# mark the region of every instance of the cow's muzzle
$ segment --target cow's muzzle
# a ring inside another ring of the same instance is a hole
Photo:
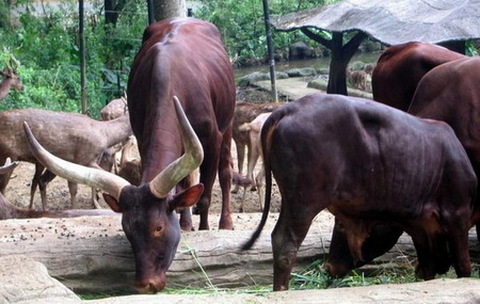
[[[153,277],[145,280],[137,281],[135,284],[136,291],[142,294],[153,294],[161,291],[165,288],[166,284],[166,279],[164,278],[157,277]]]

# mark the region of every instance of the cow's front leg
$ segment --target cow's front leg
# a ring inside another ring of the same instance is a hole
[[[186,232],[190,231],[194,231],[191,214],[190,208],[185,208],[181,210],[180,211],[180,224],[181,230]]]

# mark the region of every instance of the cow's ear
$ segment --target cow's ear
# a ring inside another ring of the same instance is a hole
[[[177,193],[169,203],[169,207],[172,211],[176,209],[177,208],[183,208],[190,207],[197,203],[203,193],[204,188],[203,184],[200,183],[193,186],[187,189],[186,189],[179,193]]]
[[[123,210],[120,206],[120,205],[117,199],[116,199],[112,196],[106,193],[103,193],[104,200],[106,201],[106,202],[114,212],[122,213],[123,211]]]

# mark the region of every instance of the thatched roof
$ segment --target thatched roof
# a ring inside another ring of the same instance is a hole
[[[358,30],[363,31],[379,41],[390,45],[404,43],[410,41],[419,41],[437,43],[446,41],[474,39],[480,38],[480,0],[345,0],[338,3],[333,4],[289,14],[272,19],[273,26],[278,30],[288,31],[305,27],[313,27],[325,30],[338,32]]]

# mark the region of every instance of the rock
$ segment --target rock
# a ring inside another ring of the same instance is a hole
[[[44,265],[32,259],[22,255],[9,255],[0,257],[0,303],[20,303],[24,304],[31,303],[60,303],[64,304],[69,303],[79,303],[82,301],[74,293],[55,279],[49,276],[47,269]]]
[[[239,86],[243,87],[251,85],[251,84],[256,82],[270,80],[270,74],[268,73],[259,72],[255,72],[250,74],[249,74],[242,77],[237,81]],[[280,72],[276,71],[275,75],[277,80],[278,79],[284,79],[289,78],[288,74],[284,72]]]
[[[209,295],[170,295],[166,294],[148,295],[141,295],[111,298],[103,300],[92,301],[88,303],[128,304],[169,303],[192,303],[199,304],[222,303],[236,304],[247,303],[267,304],[274,303],[278,304],[297,303],[301,304],[312,303],[320,304],[337,303],[355,303],[362,304],[385,303],[393,304],[410,303],[428,303],[457,304],[480,303],[480,280],[470,279],[438,279],[433,281],[405,284],[394,284],[332,289],[273,292],[260,292],[256,294],[233,294],[220,291]]]
[[[313,49],[304,42],[298,42],[293,44],[289,47],[289,60],[305,59],[308,58],[312,57]]]
[[[303,68],[298,68],[287,70],[286,72],[289,77],[299,77],[314,76],[317,74],[315,69],[312,67],[307,67]]]

